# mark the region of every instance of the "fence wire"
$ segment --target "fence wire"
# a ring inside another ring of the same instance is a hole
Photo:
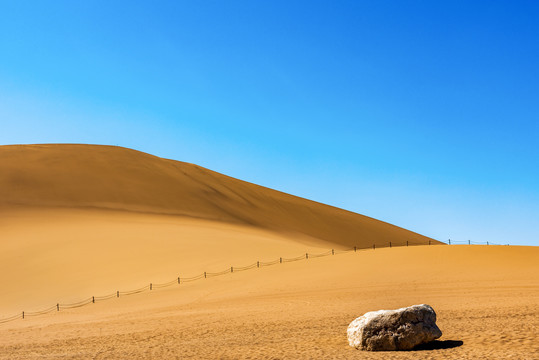
[[[278,264],[280,263],[280,259],[278,259],[273,261],[267,262],[259,262],[260,266],[269,266],[273,265]]]

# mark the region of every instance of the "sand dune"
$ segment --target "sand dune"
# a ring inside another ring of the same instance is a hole
[[[15,145],[0,147],[0,205],[21,204],[33,206],[87,207],[179,215],[209,220],[239,224],[318,239],[347,247],[357,245],[387,245],[388,241],[427,244],[429,238],[371,218],[269,189],[229,177],[192,164],[160,158],[133,150],[118,147],[83,145]]]
[[[0,358],[13,359],[48,358],[98,359],[111,358],[275,359],[352,358],[382,359],[441,358],[502,358],[531,359],[539,350],[535,337],[539,322],[539,250],[533,247],[491,246],[426,246],[431,239],[381,221],[234,179],[194,165],[160,158],[125,148],[83,145],[0,146],[0,318],[24,311],[36,311],[58,303],[76,302],[89,296],[133,289],[182,277],[265,261],[336,249],[337,255],[272,265],[111,299],[77,308],[0,324]],[[443,337],[438,349],[392,354],[359,353],[346,344],[346,328],[349,322],[366,311],[404,306],[427,302],[437,310]],[[417,246],[384,248],[390,241],[395,245],[411,244]],[[353,246],[368,250],[344,252]]]
[[[0,147],[0,224],[4,240],[0,242],[0,272],[12,275],[0,279],[0,296],[3,300],[0,316],[25,309],[31,311],[48,304],[73,302],[89,296],[141,287],[151,282],[167,281],[179,275],[218,270],[234,265],[248,264],[258,260],[297,256],[307,252],[320,252],[332,248],[387,246],[391,240],[393,245],[439,243],[423,236],[371,218],[231,178],[194,165],[160,158],[125,148],[87,145],[23,145]]]

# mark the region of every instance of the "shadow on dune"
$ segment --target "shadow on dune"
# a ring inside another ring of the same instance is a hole
[[[419,345],[413,348],[411,351],[415,351],[432,350],[446,349],[458,347],[463,345],[463,341],[457,340],[434,340],[434,341],[424,344]]]

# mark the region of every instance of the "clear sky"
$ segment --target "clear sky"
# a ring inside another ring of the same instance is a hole
[[[0,144],[72,142],[121,145],[164,157],[194,163],[228,175],[387,221],[437,239],[539,245],[539,1],[169,1],[0,1]]]

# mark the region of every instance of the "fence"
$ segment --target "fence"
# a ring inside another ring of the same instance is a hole
[[[490,241],[484,242],[477,242],[469,240],[463,241],[455,241],[450,239],[449,238],[447,242],[443,242],[449,245],[459,244],[472,245],[490,245],[505,246],[509,246],[509,244],[503,244],[488,242]]]
[[[153,283],[137,289],[125,291],[119,291],[103,296],[92,296],[78,302],[66,304],[58,303],[43,310],[32,312],[23,312],[12,316],[0,319],[0,324],[29,317],[42,315],[53,312],[57,312],[63,309],[72,309],[107,300],[141,293],[194,281],[252,269],[257,268],[290,262],[335,255],[363,250],[382,248],[403,247],[423,245],[416,242],[412,243],[406,242],[401,243],[389,242],[385,244],[373,244],[372,246],[360,248],[356,246],[352,248],[341,250],[332,249],[323,253],[317,254],[308,253],[292,258],[285,258],[281,257],[273,261],[266,262],[258,261],[246,266],[240,267],[236,267],[232,266],[220,272],[204,272],[198,275],[190,277],[183,277],[179,276],[175,279],[164,283]],[[458,241],[448,240],[448,243],[442,242],[449,245],[457,244],[479,245],[501,245],[488,242],[484,243],[465,241]],[[431,240],[428,240],[428,245],[431,245]]]

